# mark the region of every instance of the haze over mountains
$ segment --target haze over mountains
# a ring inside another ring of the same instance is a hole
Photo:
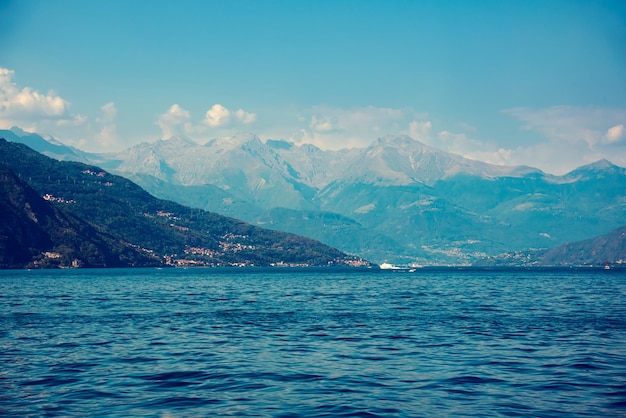
[[[626,225],[626,170],[605,160],[581,167],[563,176],[555,176],[531,167],[504,167],[471,160],[430,147],[406,136],[389,136],[377,139],[369,147],[332,151],[276,140],[263,141],[249,133],[199,144],[184,136],[144,143],[115,154],[89,154],[61,144],[51,144],[39,136],[0,130],[0,136],[29,145],[54,158],[87,162],[131,179],[155,196],[240,219],[261,226],[307,236],[347,252],[378,262],[433,264],[467,264],[506,252],[552,248],[565,243],[592,238]]]

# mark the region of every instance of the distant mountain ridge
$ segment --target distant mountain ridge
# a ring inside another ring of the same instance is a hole
[[[585,240],[567,243],[550,249],[536,250],[505,253],[479,260],[474,265],[479,266],[507,266],[524,267],[547,266],[566,266],[570,267],[577,266],[596,267],[613,266],[622,267],[626,266],[626,225],[608,233]]]
[[[122,152],[103,156],[112,169],[122,172],[140,172],[183,185],[216,184],[220,171],[238,169],[251,178],[271,173],[313,188],[321,189],[330,183],[340,181],[361,182],[373,184],[404,185],[416,182],[432,185],[437,181],[462,173],[486,177],[521,176],[531,173],[541,173],[540,170],[522,166],[514,167],[498,166],[467,159],[458,155],[443,152],[405,136],[389,136],[380,138],[368,147],[349,149],[338,151],[322,150],[310,144],[300,145],[284,141],[271,140],[264,143],[254,134],[240,134],[233,137],[213,140],[203,145],[196,143],[185,137],[175,137],[150,143],[143,143]]]
[[[543,265],[591,265],[600,266],[606,263],[613,265],[626,265],[626,226],[612,231],[606,234],[586,240],[565,244],[549,250],[538,259],[537,263]]]
[[[3,215],[0,234],[0,267],[62,267],[79,266],[90,267],[170,265],[243,266],[291,265],[306,266],[365,266],[370,264],[366,261],[310,239],[291,234],[264,229],[233,219],[156,198],[125,178],[113,175],[97,167],[81,163],[57,161],[36,152],[24,145],[0,139],[0,178],[3,191],[0,208]]]
[[[82,158],[133,180],[157,196],[247,221],[262,226],[308,236],[353,254],[359,254],[376,262],[435,264],[470,264],[479,259],[505,252],[541,248],[547,248],[600,235],[626,224],[626,170],[605,160],[581,167],[563,176],[550,175],[535,168],[523,166],[505,167],[472,160],[433,148],[405,136],[389,136],[377,139],[368,147],[327,152],[309,144],[300,145],[280,140],[262,141],[254,134],[242,134],[229,138],[215,139],[203,145],[183,137],[140,144],[118,154],[77,154]]]

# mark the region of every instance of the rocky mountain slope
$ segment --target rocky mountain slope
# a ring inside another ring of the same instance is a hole
[[[367,262],[310,239],[286,233],[264,229],[233,219],[156,198],[125,178],[113,175],[97,167],[74,162],[62,162],[46,157],[21,144],[0,140],[0,163],[4,164],[2,177],[4,193],[1,207],[3,215],[0,254],[5,267],[32,265],[52,266],[55,259],[71,260],[72,264],[82,266],[179,265],[367,265]]]

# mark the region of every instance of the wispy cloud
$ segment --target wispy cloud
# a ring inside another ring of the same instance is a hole
[[[524,129],[537,131],[548,139],[563,141],[569,143],[585,142],[591,150],[602,142],[609,129],[616,128],[611,135],[615,136],[618,132],[618,126],[626,122],[626,109],[611,109],[596,107],[555,106],[541,109],[517,108],[504,110],[504,112],[524,122]]]
[[[570,170],[580,165],[589,163],[605,157],[614,163],[622,166],[626,166],[626,134],[624,127],[626,120],[626,109],[593,107],[559,106],[540,109],[522,108],[507,109],[503,112],[512,116],[523,122],[522,129],[535,132],[545,138],[543,142],[527,145],[521,144],[512,151],[512,159],[532,165],[541,166],[556,173],[562,173]]]
[[[301,122],[309,122],[290,138],[298,142],[310,142],[322,148],[333,149],[348,147],[366,146],[377,137],[388,134],[407,134],[415,139],[442,150],[478,160],[501,165],[530,165],[555,174],[561,174],[587,163],[606,158],[619,165],[626,166],[626,110],[591,107],[559,106],[542,109],[518,108],[508,109],[503,112],[523,122],[521,129],[529,133],[528,139],[513,144],[506,138],[481,138],[479,129],[459,122],[455,130],[447,128],[439,121],[432,121],[426,114],[409,109],[370,107],[347,109],[327,107],[315,107],[310,110],[308,116],[301,117]]]
[[[242,109],[238,109],[238,110],[234,112],[235,118],[240,122],[247,125],[252,123],[256,121],[257,117],[256,113],[248,112],[247,112]]]
[[[497,142],[478,139],[471,136],[475,134],[476,128],[465,124],[460,124],[461,132],[454,132],[446,129],[440,130],[435,130],[435,127],[431,121],[416,121],[411,123],[409,131],[409,135],[413,138],[441,150],[488,163],[502,165],[515,164],[512,158],[513,151],[501,146]]]
[[[497,142],[475,138],[477,128],[463,123],[457,124],[460,131],[455,132],[442,128],[441,123],[430,120],[429,115],[409,108],[390,108],[369,106],[366,107],[346,109],[329,107],[314,107],[301,113],[299,118],[300,128],[288,137],[296,143],[311,143],[323,149],[334,149],[369,146],[376,138],[386,135],[404,134],[440,150],[495,164],[517,164],[514,150],[501,146]]]
[[[326,106],[317,106],[300,112],[299,122],[300,126],[290,135],[290,139],[302,143],[311,143],[323,149],[336,149],[366,146],[373,142],[378,137],[391,134],[405,133],[409,131],[411,123],[425,116],[410,109],[400,109],[369,106],[346,109]]]
[[[102,149],[109,151],[117,149],[121,144],[117,131],[117,125],[116,121],[117,115],[117,108],[113,102],[109,102],[101,107],[101,115],[96,120],[98,127],[98,135],[97,137],[100,143]]]
[[[626,109],[611,109],[595,107],[556,106],[542,109],[520,108],[507,109],[502,112],[522,121],[521,130],[528,133],[528,140],[521,140],[513,144],[505,138],[493,139],[480,138],[478,130],[468,128],[456,133],[445,129],[437,131],[431,122],[416,122],[411,124],[410,135],[440,149],[474,159],[500,165],[529,165],[554,174],[563,174],[579,166],[605,158],[620,166],[626,166]]]

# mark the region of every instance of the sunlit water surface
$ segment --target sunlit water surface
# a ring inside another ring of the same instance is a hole
[[[271,269],[247,270],[175,269],[126,270],[0,271],[0,416],[141,416],[379,417],[461,416],[626,416],[626,272],[589,270],[419,270],[414,273],[396,272]]]

